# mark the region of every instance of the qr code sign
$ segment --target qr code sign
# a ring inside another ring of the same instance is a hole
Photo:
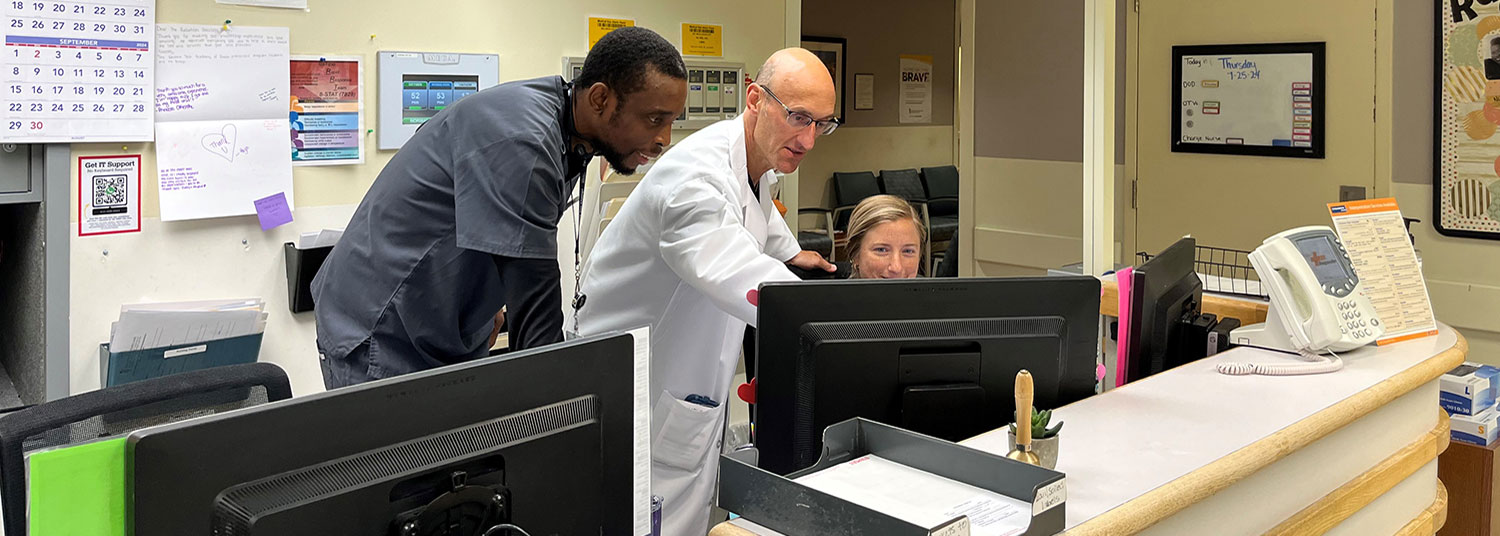
[[[127,175],[122,175],[93,176],[93,206],[100,207],[119,206],[127,204]]]

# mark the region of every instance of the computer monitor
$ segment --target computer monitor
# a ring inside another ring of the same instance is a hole
[[[534,535],[569,534],[628,534],[632,532],[633,338],[624,334],[579,340],[446,367],[135,432],[127,439],[127,524],[136,535],[328,535],[361,536],[483,534],[494,523],[511,523]],[[410,524],[429,503],[460,507],[440,516],[436,507],[428,509],[415,527]],[[456,531],[432,530],[439,524]]]
[[[814,464],[819,456],[825,427],[858,416],[956,442],[1006,425],[1014,420],[1014,378],[1021,369],[1029,369],[1035,380],[1035,406],[1053,408],[1094,395],[1101,283],[1093,277],[875,280],[776,283],[762,286],[759,303],[755,444],[759,450],[759,467],[782,475]]]
[[[1125,382],[1135,381],[1182,364],[1176,358],[1180,349],[1174,348],[1184,321],[1194,319],[1201,313],[1202,281],[1195,272],[1196,244],[1194,238],[1183,238],[1134,270],[1131,300],[1132,314],[1127,362],[1128,368],[1123,378]]]

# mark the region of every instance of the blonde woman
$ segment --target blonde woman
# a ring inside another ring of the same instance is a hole
[[[904,279],[917,277],[922,262],[926,233],[919,214],[910,204],[898,197],[890,195],[879,195],[865,198],[854,209],[849,220],[847,249],[851,267],[850,278]]]

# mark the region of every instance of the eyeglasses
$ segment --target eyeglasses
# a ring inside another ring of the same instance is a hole
[[[785,110],[787,123],[798,131],[816,123],[816,132],[820,135],[828,135],[832,133],[842,124],[842,120],[838,118],[823,120],[817,120],[803,112],[794,111],[788,107],[765,85],[758,86],[779,105]]]

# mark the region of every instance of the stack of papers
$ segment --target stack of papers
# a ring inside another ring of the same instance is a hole
[[[1029,503],[919,470],[872,455],[866,455],[852,461],[797,478],[796,481],[808,487],[884,513],[922,527],[935,528],[962,515],[968,517],[971,534],[978,536],[1010,536],[1023,533],[1030,525],[1032,507]]]
[[[314,232],[301,233],[295,249],[302,250],[334,246],[339,240],[344,232],[343,228],[332,228]]]
[[[263,333],[268,316],[263,299],[245,299],[123,305],[118,321],[111,325],[110,352],[127,352],[193,344]]]

